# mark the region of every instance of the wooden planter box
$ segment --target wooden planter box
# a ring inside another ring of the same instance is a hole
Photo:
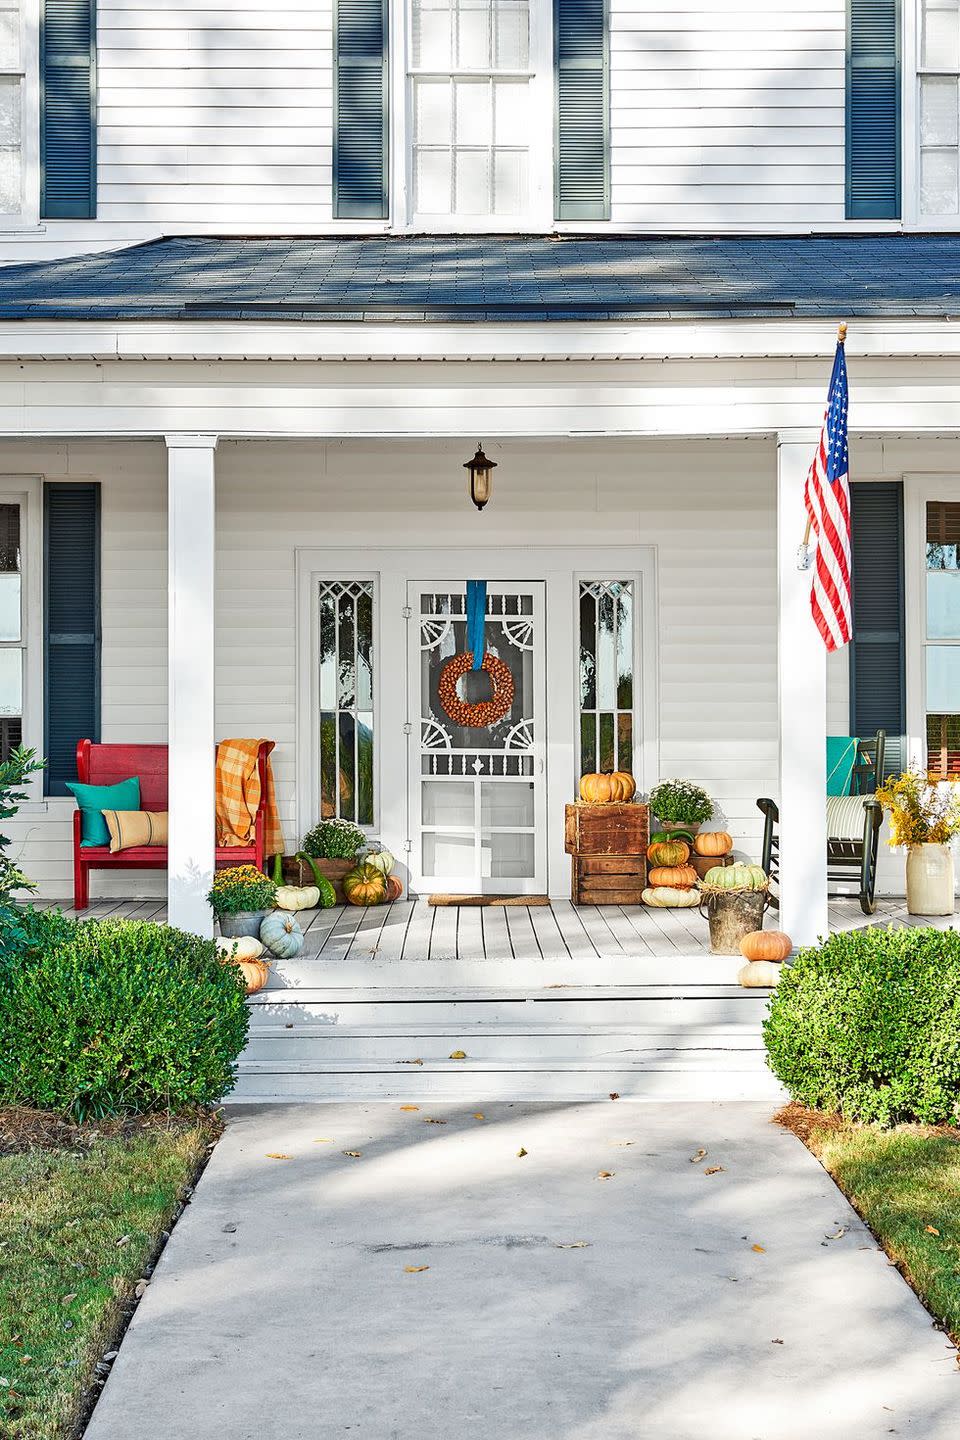
[[[313,861],[320,873],[330,880],[333,885],[338,905],[346,903],[342,885],[344,877],[355,864],[353,860],[320,859]],[[282,864],[284,882],[299,886],[308,886],[314,884],[314,875],[311,867],[306,862],[285,855]]]
[[[634,803],[595,805],[578,802],[565,807],[565,849],[572,857],[572,876],[571,897],[574,904],[640,904],[642,891],[646,885],[646,851],[649,840],[649,812],[646,804]]]

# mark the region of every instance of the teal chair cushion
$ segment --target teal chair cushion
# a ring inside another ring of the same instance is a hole
[[[827,793],[828,797],[850,796],[851,792],[857,754],[858,742],[857,737],[841,736],[827,736],[826,741]]]
[[[140,809],[140,777],[132,777],[112,785],[94,785],[77,782],[66,782],[67,788],[74,794],[81,812],[81,845],[86,846],[104,846],[110,843],[109,831],[102,813],[104,809],[127,811]]]

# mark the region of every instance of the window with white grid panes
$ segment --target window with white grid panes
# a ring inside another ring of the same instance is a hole
[[[411,94],[413,123],[413,210],[418,217],[520,217],[528,211],[530,196],[530,21],[528,0],[412,0]]]
[[[948,217],[960,215],[960,0],[917,0],[920,6],[919,69],[919,203],[921,216]]]
[[[22,162],[23,96],[24,75],[22,63],[21,10],[20,0],[0,0],[0,215],[16,215],[21,213],[23,206],[22,194],[23,186]]]

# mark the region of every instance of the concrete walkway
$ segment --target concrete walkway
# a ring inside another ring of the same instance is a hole
[[[532,1104],[443,1107],[405,1111],[395,1104],[238,1108],[136,1314],[86,1436],[90,1440],[314,1440],[354,1436],[369,1440],[841,1440],[911,1435],[921,1440],[954,1440],[960,1430],[960,1380],[953,1351],[812,1156],[792,1136],[769,1124],[767,1107],[749,1105],[619,1104]]]

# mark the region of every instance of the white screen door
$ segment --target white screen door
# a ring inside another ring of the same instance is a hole
[[[458,726],[446,713],[439,699],[439,677],[447,661],[466,650],[466,582],[412,581],[407,585],[410,612],[410,738],[411,882],[414,890],[462,894],[546,894],[546,845],[544,582],[488,581],[485,648],[508,665],[514,684],[514,697],[509,713],[489,727]],[[469,704],[491,698],[490,677],[470,672],[461,678],[458,695]]]

